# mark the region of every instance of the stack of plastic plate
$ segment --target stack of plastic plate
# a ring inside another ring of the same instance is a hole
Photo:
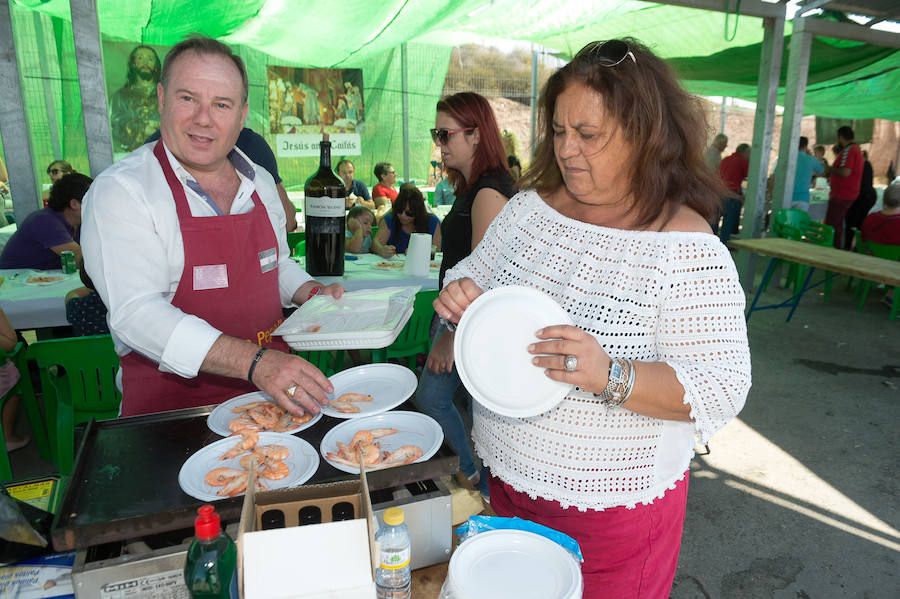
[[[454,599],[495,599],[499,597],[514,597],[518,599],[581,599],[583,583],[579,564],[573,556],[558,544],[540,535],[520,530],[495,530],[478,534],[464,541],[454,552],[449,565],[447,579],[444,587],[445,595]]]

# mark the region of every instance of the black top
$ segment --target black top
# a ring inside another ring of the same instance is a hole
[[[472,243],[472,227],[471,212],[475,197],[480,190],[486,188],[493,189],[509,199],[514,193],[514,184],[510,174],[506,170],[485,172],[476,180],[467,193],[457,196],[450,210],[441,223],[443,256],[439,279],[439,288],[443,288],[443,281],[447,270],[453,267],[471,253]]]

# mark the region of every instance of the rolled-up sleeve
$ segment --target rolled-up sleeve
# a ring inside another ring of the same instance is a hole
[[[116,342],[117,352],[121,355],[131,349],[159,363],[160,370],[186,377],[196,376],[207,353],[221,332],[201,319],[183,312],[171,304],[173,283],[170,265],[174,259],[183,263],[183,248],[179,242],[177,249],[167,251],[163,236],[175,236],[175,230],[158,221],[177,218],[173,204],[170,214],[152,215],[144,193],[133,184],[133,180],[100,176],[92,185],[84,201],[82,240],[85,266],[98,292],[109,310],[108,323]],[[180,254],[180,260],[173,252]]]

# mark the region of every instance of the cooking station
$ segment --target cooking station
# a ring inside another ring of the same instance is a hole
[[[178,473],[185,461],[203,447],[222,438],[207,427],[207,419],[214,405],[155,414],[88,423],[82,436],[73,471],[52,528],[52,544],[57,551],[78,550],[74,574],[77,583],[79,565],[88,561],[86,549],[108,543],[136,541],[173,531],[187,530],[185,536],[190,536],[197,508],[204,503],[184,493],[178,483]],[[450,525],[450,495],[439,479],[458,471],[458,457],[444,441],[436,454],[426,461],[366,473],[375,514],[392,505],[402,505],[411,515],[411,529],[417,506],[427,506],[427,513],[421,514],[424,523],[433,520],[435,500],[446,509],[446,541],[428,551],[423,544],[431,542],[432,530],[423,530],[421,558],[420,566],[449,559]],[[315,485],[358,479],[357,475],[338,470],[320,456],[319,468],[304,485]],[[325,434],[342,420],[323,415],[314,425],[296,434],[318,449]],[[240,518],[243,496],[215,501],[216,509],[224,522],[235,522]],[[407,401],[399,409],[415,409]]]

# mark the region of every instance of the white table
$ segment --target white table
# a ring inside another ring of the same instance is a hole
[[[7,225],[0,228],[0,249],[2,249],[17,230],[17,225],[14,223],[12,223]]]
[[[0,287],[0,306],[6,314],[15,329],[22,330],[68,325],[65,312],[65,297],[68,292],[82,286],[78,273],[64,275],[61,270],[39,271],[28,269],[1,269],[0,276],[6,277]],[[62,281],[46,284],[30,284],[26,282],[30,275],[63,276]]]
[[[350,256],[356,256],[357,260],[345,260],[345,268],[343,277],[316,277],[321,282],[327,284],[337,282],[342,284],[346,290],[351,291],[363,289],[373,289],[397,286],[408,286],[419,285],[422,290],[438,290],[438,282],[439,268],[431,268],[427,277],[417,277],[408,275],[400,268],[393,270],[376,268],[375,265],[384,262],[400,263],[405,261],[405,256],[398,256],[389,261],[374,254],[346,254]],[[296,259],[301,266],[305,266],[305,259],[301,256]]]

